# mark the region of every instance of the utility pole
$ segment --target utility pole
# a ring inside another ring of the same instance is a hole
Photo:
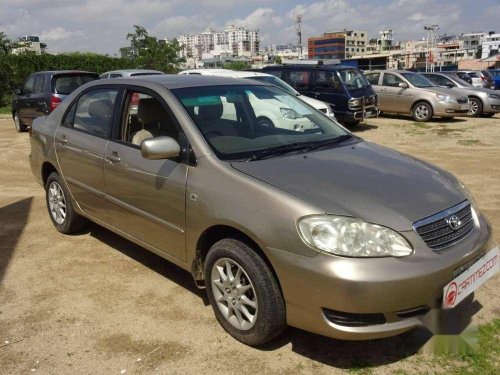
[[[298,12],[295,16],[295,25],[297,40],[297,46],[299,50],[299,60],[302,56],[302,50],[303,52],[302,45],[302,14]]]
[[[426,43],[427,41],[426,64],[426,72],[434,72],[435,65],[434,60],[435,57],[432,52],[435,46],[437,38],[436,31],[440,29],[438,25],[429,25],[423,27],[427,32]],[[431,60],[432,57],[432,62]]]

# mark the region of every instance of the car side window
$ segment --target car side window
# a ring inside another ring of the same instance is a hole
[[[281,73],[284,73],[280,70],[266,70],[265,73],[273,75],[279,78],[282,78],[283,74]]]
[[[109,75],[110,80],[111,79],[116,78],[121,78],[122,76],[121,74],[117,73],[113,73]]]
[[[23,94],[31,94],[34,92],[34,88],[35,84],[36,75],[33,75],[28,78],[23,87],[23,91],[22,89]]]
[[[311,72],[307,71],[291,71],[289,75],[289,84],[296,89],[300,90],[301,89],[309,88],[310,84],[310,78]]]
[[[118,92],[116,89],[98,89],[86,93],[80,97],[74,107],[74,116],[68,116],[73,109],[68,112],[67,119],[74,118],[68,125],[66,119],[64,125],[99,136],[107,136],[111,129],[114,107]]]
[[[167,136],[173,138],[178,141],[181,145],[185,144],[184,138],[174,117],[157,98],[141,92],[133,91],[128,91],[120,135],[120,140],[136,146],[140,146],[143,140],[160,136]]]
[[[456,86],[453,82],[453,81],[446,77],[441,76],[437,75],[426,75],[425,77],[431,81],[432,82],[438,85],[443,86],[451,85]]]
[[[405,82],[399,77],[393,74],[389,73],[385,73],[384,72],[382,85],[385,86],[394,87],[398,87],[400,83],[401,83]]]
[[[42,94],[44,90],[44,78],[46,78],[42,75],[37,75],[35,80],[34,89],[33,93],[38,94]]]
[[[369,81],[371,85],[379,85],[379,83],[380,73],[367,73],[366,76],[367,80]]]
[[[316,73],[316,86],[320,88],[325,88],[332,89],[336,91],[340,90],[342,85],[340,79],[336,73],[336,72],[332,71],[328,71],[318,70]]]

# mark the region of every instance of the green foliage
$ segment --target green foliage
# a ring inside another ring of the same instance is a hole
[[[10,52],[15,46],[15,44],[8,38],[4,32],[0,32],[0,54],[6,54]]]
[[[241,61],[235,61],[228,63],[224,64],[224,69],[235,70],[243,70],[251,68],[251,67],[248,63]]]
[[[10,104],[12,89],[17,87],[21,87],[28,76],[33,73],[38,71],[55,70],[81,70],[99,73],[111,70],[132,68],[136,67],[134,63],[129,60],[109,57],[90,53],[73,53],[57,55],[53,55],[45,54],[41,55],[27,54],[13,55],[0,53],[0,107],[8,106]]]
[[[180,46],[177,40],[170,42],[159,40],[155,37],[149,35],[146,29],[142,26],[134,25],[134,32],[127,34],[127,39],[131,41],[131,46],[123,48],[119,51],[126,53],[132,60],[137,68],[150,69],[159,70],[166,73],[175,73],[179,64],[182,60],[177,56],[180,50]]]
[[[276,56],[274,60],[275,64],[282,64],[282,58],[280,56]]]

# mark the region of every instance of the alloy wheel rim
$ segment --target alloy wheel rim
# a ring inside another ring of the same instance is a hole
[[[238,263],[231,259],[227,258],[221,258],[214,264],[211,273],[212,292],[219,310],[227,321],[234,327],[241,330],[248,330],[253,327],[256,321],[258,313],[258,305],[254,287],[250,279],[245,271]]]
[[[424,119],[428,117],[429,111],[427,107],[423,105],[421,105],[417,107],[415,113],[417,118],[420,119]]]
[[[49,208],[51,215],[54,220],[58,225],[62,225],[64,223],[66,216],[66,203],[64,193],[60,185],[56,182],[52,182],[49,186],[48,193],[48,198]]]
[[[473,115],[477,113],[478,109],[478,103],[476,101],[472,100],[470,104],[471,105],[470,108],[469,115]]]

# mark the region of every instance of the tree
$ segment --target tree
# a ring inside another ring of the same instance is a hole
[[[243,70],[251,68],[249,67],[251,66],[247,63],[242,61],[232,61],[234,62],[230,62],[223,65],[224,69],[235,70]]]
[[[274,59],[275,64],[282,64],[282,58],[280,56],[276,56]]]
[[[169,74],[178,71],[178,66],[182,60],[179,56],[180,46],[177,40],[174,39],[172,42],[159,41],[156,37],[150,36],[147,30],[143,27],[138,25],[134,25],[134,33],[127,33],[127,39],[131,41],[131,46],[120,49],[122,56],[127,57],[133,60],[137,68],[152,69],[159,70]]]
[[[15,46],[15,44],[8,38],[4,32],[0,32],[0,54],[3,53],[8,54]]]

